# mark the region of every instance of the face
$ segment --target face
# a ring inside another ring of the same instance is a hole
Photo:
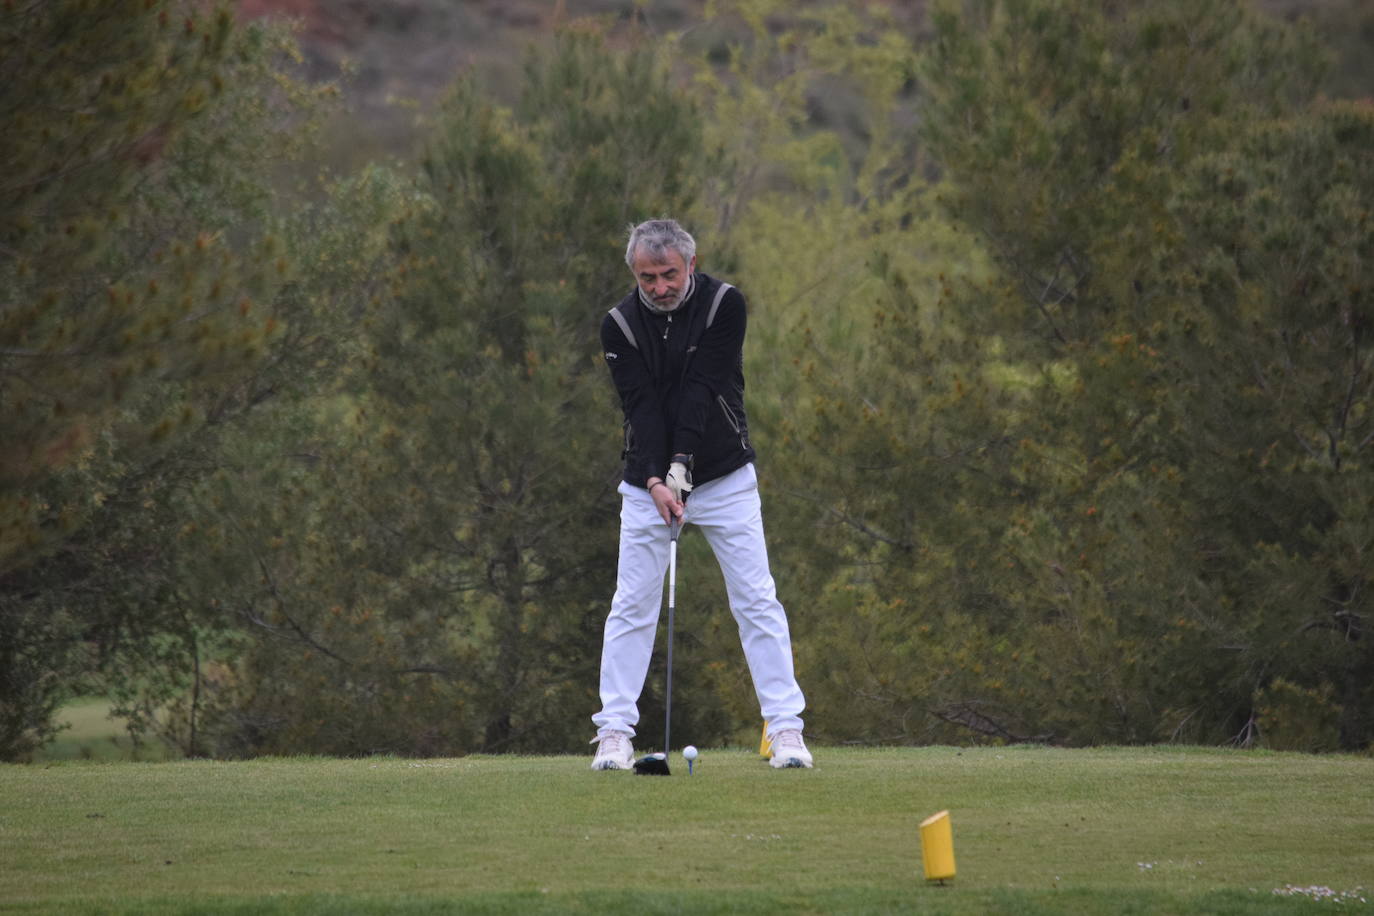
[[[686,291],[688,280],[695,266],[695,256],[686,263],[679,252],[670,249],[666,253],[667,260],[663,262],[652,260],[645,254],[636,251],[633,268],[640,288],[655,306],[666,311],[672,311],[682,303]]]

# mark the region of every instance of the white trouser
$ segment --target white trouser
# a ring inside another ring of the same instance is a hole
[[[697,486],[687,500],[684,521],[701,529],[711,547],[724,576],[730,608],[734,615],[762,714],[772,732],[785,728],[802,729],[803,695],[795,679],[788,623],[769,570],[755,468],[751,462],[726,476]],[[664,581],[669,559],[670,533],[646,490],[621,482],[622,505],[617,586],[605,627],[600,682],[601,711],[591,718],[600,729],[616,729],[633,735],[639,718],[637,703],[648,673],[663,596]]]

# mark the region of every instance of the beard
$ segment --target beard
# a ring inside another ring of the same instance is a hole
[[[662,311],[668,312],[674,310],[682,304],[686,296],[686,289],[684,288],[663,299],[654,301],[655,307]]]
[[[661,300],[656,300],[644,292],[641,286],[639,290],[639,295],[642,302],[652,310],[660,314],[665,314],[675,311],[694,291],[694,278],[689,278],[687,283],[673,295],[665,297]]]

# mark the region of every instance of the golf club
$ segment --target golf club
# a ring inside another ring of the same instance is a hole
[[[668,610],[666,644],[665,722],[664,751],[648,755],[635,762],[633,766],[635,772],[640,775],[671,775],[668,763],[668,755],[671,747],[670,738],[671,716],[675,595],[677,549],[681,522],[674,516],[670,521],[670,536],[668,582]]]

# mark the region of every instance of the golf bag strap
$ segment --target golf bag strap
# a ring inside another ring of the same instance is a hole
[[[621,329],[625,337],[632,347],[638,350],[638,344],[627,320],[617,307],[609,309],[609,313],[614,319]]]

